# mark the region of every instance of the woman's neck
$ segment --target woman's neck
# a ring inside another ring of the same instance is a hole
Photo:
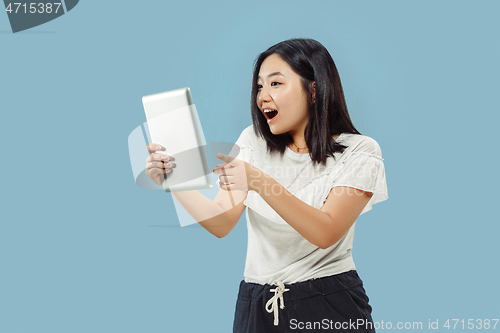
[[[297,137],[293,137],[293,143],[289,144],[289,148],[298,153],[308,153],[309,151],[304,136],[295,136]],[[335,140],[341,135],[339,134],[332,137]]]

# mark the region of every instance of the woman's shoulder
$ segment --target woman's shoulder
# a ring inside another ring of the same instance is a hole
[[[369,136],[360,134],[350,133],[342,133],[342,136],[338,138],[341,139],[340,142],[350,148],[349,150],[353,153],[364,153],[377,156],[382,157],[381,149],[379,143],[373,138]]]

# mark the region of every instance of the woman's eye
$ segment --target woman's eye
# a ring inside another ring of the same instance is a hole
[[[282,83],[278,82],[273,82],[272,81],[271,86],[276,86]],[[257,87],[258,90],[262,89],[264,87],[260,84],[258,84]]]

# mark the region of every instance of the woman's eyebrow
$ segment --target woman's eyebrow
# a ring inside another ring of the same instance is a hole
[[[277,71],[279,72],[274,72],[268,75],[268,78],[274,76],[281,75],[279,76],[284,76],[281,72]],[[259,74],[258,78],[261,79],[261,77]]]

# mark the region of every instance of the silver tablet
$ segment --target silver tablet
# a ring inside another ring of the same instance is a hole
[[[209,156],[196,109],[189,88],[184,88],[156,94],[148,95],[142,98],[148,124],[151,143],[158,143],[167,150],[156,152],[171,156],[176,165],[170,173],[164,174],[163,183],[163,189],[167,192],[171,192],[211,188],[212,184],[207,156]]]

